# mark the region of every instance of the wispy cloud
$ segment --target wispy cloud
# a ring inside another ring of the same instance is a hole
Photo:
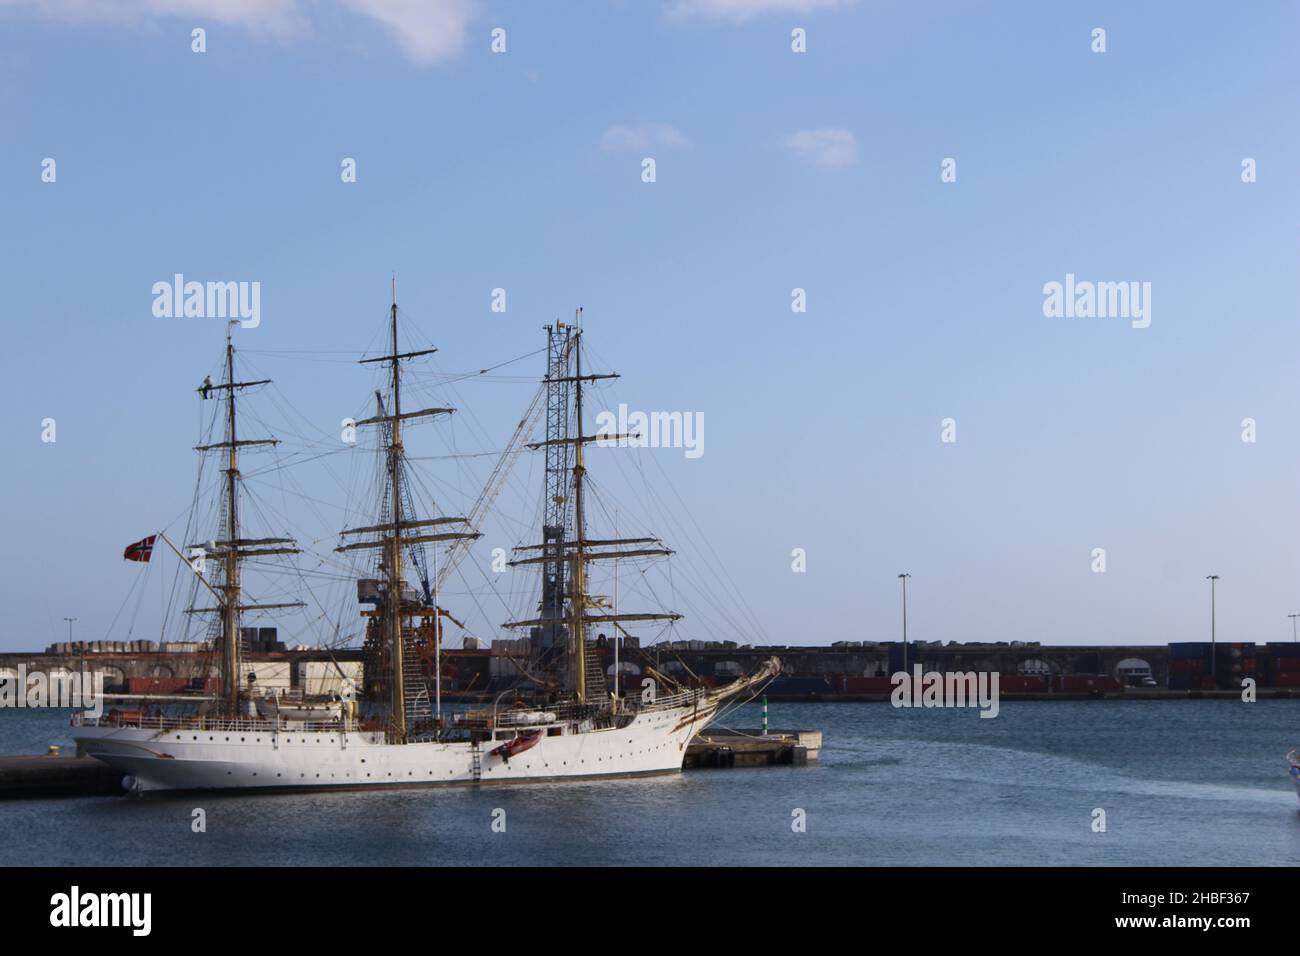
[[[344,0],[345,6],[360,14],[373,18],[389,27],[399,45],[410,59],[421,64],[428,64],[459,52],[464,42],[468,22],[476,11],[476,0]]]
[[[674,127],[665,123],[644,122],[632,125],[616,124],[605,130],[601,139],[601,150],[608,152],[622,152],[641,151],[658,147],[675,147],[689,145],[687,138]]]
[[[0,0],[0,13],[26,13],[66,22],[150,23],[167,18],[190,18],[197,27],[212,22],[238,25],[255,34],[268,34],[283,38],[310,32],[313,17],[324,5],[313,0]],[[478,0],[329,0],[336,7],[383,24],[404,53],[417,64],[426,65],[459,52],[464,43],[467,26],[478,7]]]
[[[28,13],[69,23],[93,21],[112,23],[152,22],[163,18],[180,17],[198,18],[210,22],[238,24],[252,31],[284,35],[299,32],[306,27],[306,20],[296,0],[0,0],[0,13]]]
[[[761,15],[772,13],[805,14],[848,6],[857,0],[671,0],[668,9],[668,15],[673,18],[690,18],[694,17],[732,20],[736,22],[742,22]]]
[[[839,168],[853,165],[857,158],[857,145],[854,135],[849,130],[841,128],[824,128],[813,130],[800,130],[786,140],[786,145],[802,158],[818,166],[829,168]]]

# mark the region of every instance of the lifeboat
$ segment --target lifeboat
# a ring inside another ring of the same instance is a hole
[[[535,746],[542,737],[541,729],[523,731],[510,740],[493,749],[490,753],[499,756],[506,761],[511,757],[528,750]]]

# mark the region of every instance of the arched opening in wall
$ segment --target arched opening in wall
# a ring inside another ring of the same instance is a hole
[[[170,678],[175,676],[173,669],[169,666],[165,664],[154,664],[151,668],[148,676],[155,677],[163,677]]]
[[[618,671],[620,675],[620,679],[624,679],[638,677],[642,671],[636,664],[626,661],[621,660],[618,665]],[[605,671],[607,678],[613,679],[615,671],[614,665],[612,663],[606,667]]]
[[[714,669],[714,675],[719,681],[728,680],[740,677],[744,674],[744,669],[737,661],[725,660],[716,663]]]
[[[1017,668],[1018,673],[1029,676],[1050,676],[1053,672],[1053,667],[1044,660],[1033,658],[1022,660]]]
[[[16,682],[20,675],[16,668],[8,666],[0,666],[0,681],[9,681]]]
[[[889,676],[887,669],[887,661],[884,659],[873,659],[867,661],[862,671],[862,676],[867,677],[882,677]]]
[[[692,677],[683,662],[673,660],[663,662],[656,668],[662,673],[683,685],[688,685]],[[672,691],[661,687],[659,693],[671,693]]]
[[[126,680],[125,672],[121,667],[114,665],[104,665],[92,669],[95,671],[102,671],[104,675],[103,679],[105,689],[121,690],[125,686]]]
[[[1156,682],[1153,677],[1150,663],[1145,660],[1137,658],[1125,658],[1118,662],[1115,669],[1116,677],[1127,686],[1154,686]]]

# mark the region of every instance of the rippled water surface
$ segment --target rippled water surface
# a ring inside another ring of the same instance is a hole
[[[438,864],[936,864],[1293,865],[1300,861],[1300,812],[1286,769],[1285,752],[1300,745],[1300,702],[1005,702],[997,719],[979,719],[973,710],[898,710],[884,704],[773,704],[773,726],[824,730],[825,748],[818,766],[696,771],[653,779],[488,788],[238,796],[62,799],[0,802],[0,864]],[[66,711],[0,711],[0,753],[40,753],[50,743],[70,743]],[[759,714],[751,707],[726,721],[731,726],[756,727]],[[206,809],[207,833],[191,833],[191,810]],[[806,811],[807,832],[791,832],[792,810]],[[1092,832],[1093,809],[1106,810],[1106,833]],[[505,809],[506,833],[492,832],[493,810]]]

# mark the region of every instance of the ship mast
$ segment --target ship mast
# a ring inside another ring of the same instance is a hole
[[[592,604],[587,591],[587,564],[593,560],[672,555],[656,537],[589,539],[587,535],[584,504],[585,468],[585,444],[598,441],[614,445],[639,436],[626,434],[583,435],[583,383],[620,377],[615,373],[583,374],[581,356],[581,308],[575,312],[575,327],[570,341],[575,359],[575,374],[567,376],[567,352],[563,354],[564,363],[547,369],[546,385],[558,391],[571,384],[574,388],[576,434],[572,437],[558,436],[527,446],[533,449],[572,445],[574,452],[573,476],[574,532],[572,541],[544,540],[542,544],[515,548],[520,552],[541,550],[543,555],[516,558],[508,563],[511,567],[535,564],[551,567],[562,557],[571,564],[570,576],[569,651],[574,693],[579,703],[588,703],[593,683],[587,671],[586,632],[587,624],[608,622],[621,629],[621,622],[674,621],[682,617],[676,613],[592,613]],[[508,628],[546,627],[555,623],[554,618],[547,616],[548,604],[544,593],[541,618],[505,623]],[[619,545],[653,545],[648,547],[619,550]],[[544,528],[544,537],[548,538],[550,529]],[[544,572],[544,592],[547,586]]]
[[[240,679],[238,645],[239,641],[239,604],[240,586],[238,553],[234,546],[226,545],[223,630],[224,689],[228,714],[233,718],[237,715]],[[228,463],[226,471],[227,515],[227,541],[233,542],[239,539],[237,481],[239,476],[238,463],[238,445],[236,427],[236,395],[233,360],[234,354],[232,337],[233,325],[228,325],[226,348],[226,381],[233,384],[227,394]]]
[[[360,425],[378,424],[383,426],[388,479],[386,493],[389,498],[391,522],[384,524],[344,530],[341,534],[380,533],[380,538],[341,545],[334,550],[341,552],[369,548],[382,548],[385,589],[383,619],[391,669],[391,734],[395,742],[405,741],[409,733],[402,595],[403,584],[402,548],[414,544],[464,538],[478,538],[480,534],[468,532],[404,535],[403,530],[436,525],[467,522],[463,517],[417,520],[405,514],[403,508],[403,458],[402,421],[454,413],[454,408],[430,408],[409,412],[402,412],[400,361],[434,353],[438,349],[432,348],[402,353],[398,351],[398,314],[394,278],[390,318],[390,353],[384,356],[361,360],[362,364],[380,362],[389,363],[389,384],[392,394],[391,414],[384,414],[382,407],[376,416],[356,423]],[[381,493],[380,512],[384,508]]]
[[[576,695],[579,703],[587,702],[586,608],[587,604],[585,567],[586,559],[586,541],[583,487],[585,472],[584,442],[578,441],[576,445],[573,472],[574,502],[574,546],[571,577],[572,585],[571,599],[572,623],[570,629],[575,650],[574,665]],[[575,360],[575,412],[576,432],[580,437],[583,432],[582,345],[582,330],[579,323],[576,333]]]
[[[387,598],[385,620],[388,627],[392,680],[391,684],[393,724],[394,733],[400,739],[406,735],[406,718],[404,675],[404,654],[401,615],[401,595],[403,584],[400,529],[402,521],[401,474],[402,437],[401,424],[400,363],[397,358],[398,345],[397,332],[397,309],[394,278],[392,288],[392,301],[390,315],[392,359],[390,363],[393,410],[388,451],[388,467],[391,484],[391,516],[395,533],[390,536],[386,566]]]
[[[240,538],[239,513],[239,449],[252,446],[272,446],[279,443],[276,439],[240,440],[237,431],[237,395],[239,390],[270,383],[270,379],[241,382],[235,381],[234,356],[232,333],[237,321],[231,321],[227,327],[224,369],[225,380],[219,384],[204,383],[198,390],[205,399],[213,391],[225,391],[226,441],[196,447],[196,451],[226,450],[225,486],[224,490],[226,517],[223,539],[216,542],[217,550],[213,556],[222,558],[224,575],[219,606],[214,608],[190,608],[189,613],[219,612],[221,616],[222,675],[224,706],[231,717],[237,716],[240,690],[240,611],[303,607],[301,602],[252,605],[241,605],[241,562],[246,558],[299,553],[290,538]]]

